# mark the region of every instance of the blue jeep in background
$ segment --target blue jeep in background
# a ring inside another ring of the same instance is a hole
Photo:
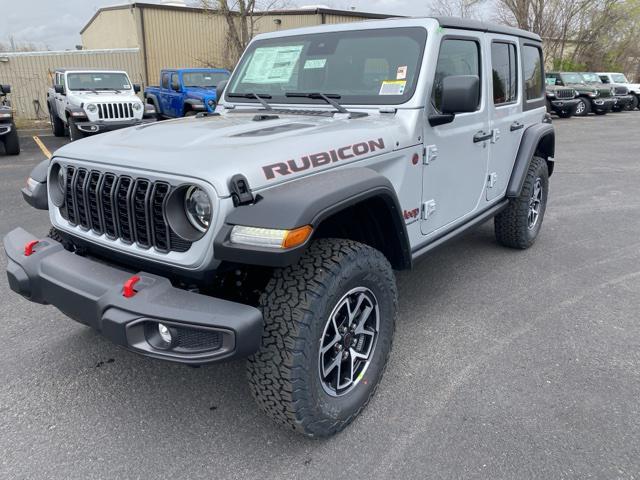
[[[175,118],[194,115],[200,112],[214,112],[217,102],[217,91],[216,86],[221,82],[229,79],[230,72],[224,69],[217,69],[199,68],[197,69],[162,69],[160,76],[160,86],[149,86],[144,91],[145,102],[155,106],[158,118]]]

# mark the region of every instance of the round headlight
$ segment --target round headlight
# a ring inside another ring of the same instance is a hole
[[[209,227],[212,216],[212,206],[209,197],[205,191],[198,187],[192,186],[187,191],[185,195],[185,212],[190,222],[195,228],[201,232],[205,232]]]
[[[88,104],[85,107],[88,113],[93,113],[97,112],[97,106],[94,104],[90,104],[92,103]]]
[[[138,103],[133,103],[132,108],[136,111],[138,111],[142,110],[142,103],[140,103],[136,102]]]
[[[61,207],[65,204],[66,188],[66,184],[67,178],[65,170],[63,166],[56,162],[51,167],[48,179],[48,183],[49,195],[53,203],[57,207]]]

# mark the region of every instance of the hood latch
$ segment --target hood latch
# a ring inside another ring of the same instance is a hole
[[[231,179],[229,183],[229,188],[235,207],[254,203],[254,197],[247,179],[243,174],[236,174]]]

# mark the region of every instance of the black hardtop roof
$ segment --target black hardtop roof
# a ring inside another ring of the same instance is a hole
[[[442,28],[451,28],[501,34],[515,36],[539,42],[543,42],[540,36],[534,33],[524,30],[492,23],[455,17],[434,17],[439,23]]]

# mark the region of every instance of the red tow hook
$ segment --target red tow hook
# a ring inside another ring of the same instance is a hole
[[[25,244],[24,249],[24,255],[28,257],[29,256],[30,256],[34,253],[34,248],[39,242],[39,240],[33,240]]]
[[[125,282],[123,286],[123,296],[126,298],[131,298],[136,295],[137,291],[133,288],[141,279],[138,275],[134,275]]]

